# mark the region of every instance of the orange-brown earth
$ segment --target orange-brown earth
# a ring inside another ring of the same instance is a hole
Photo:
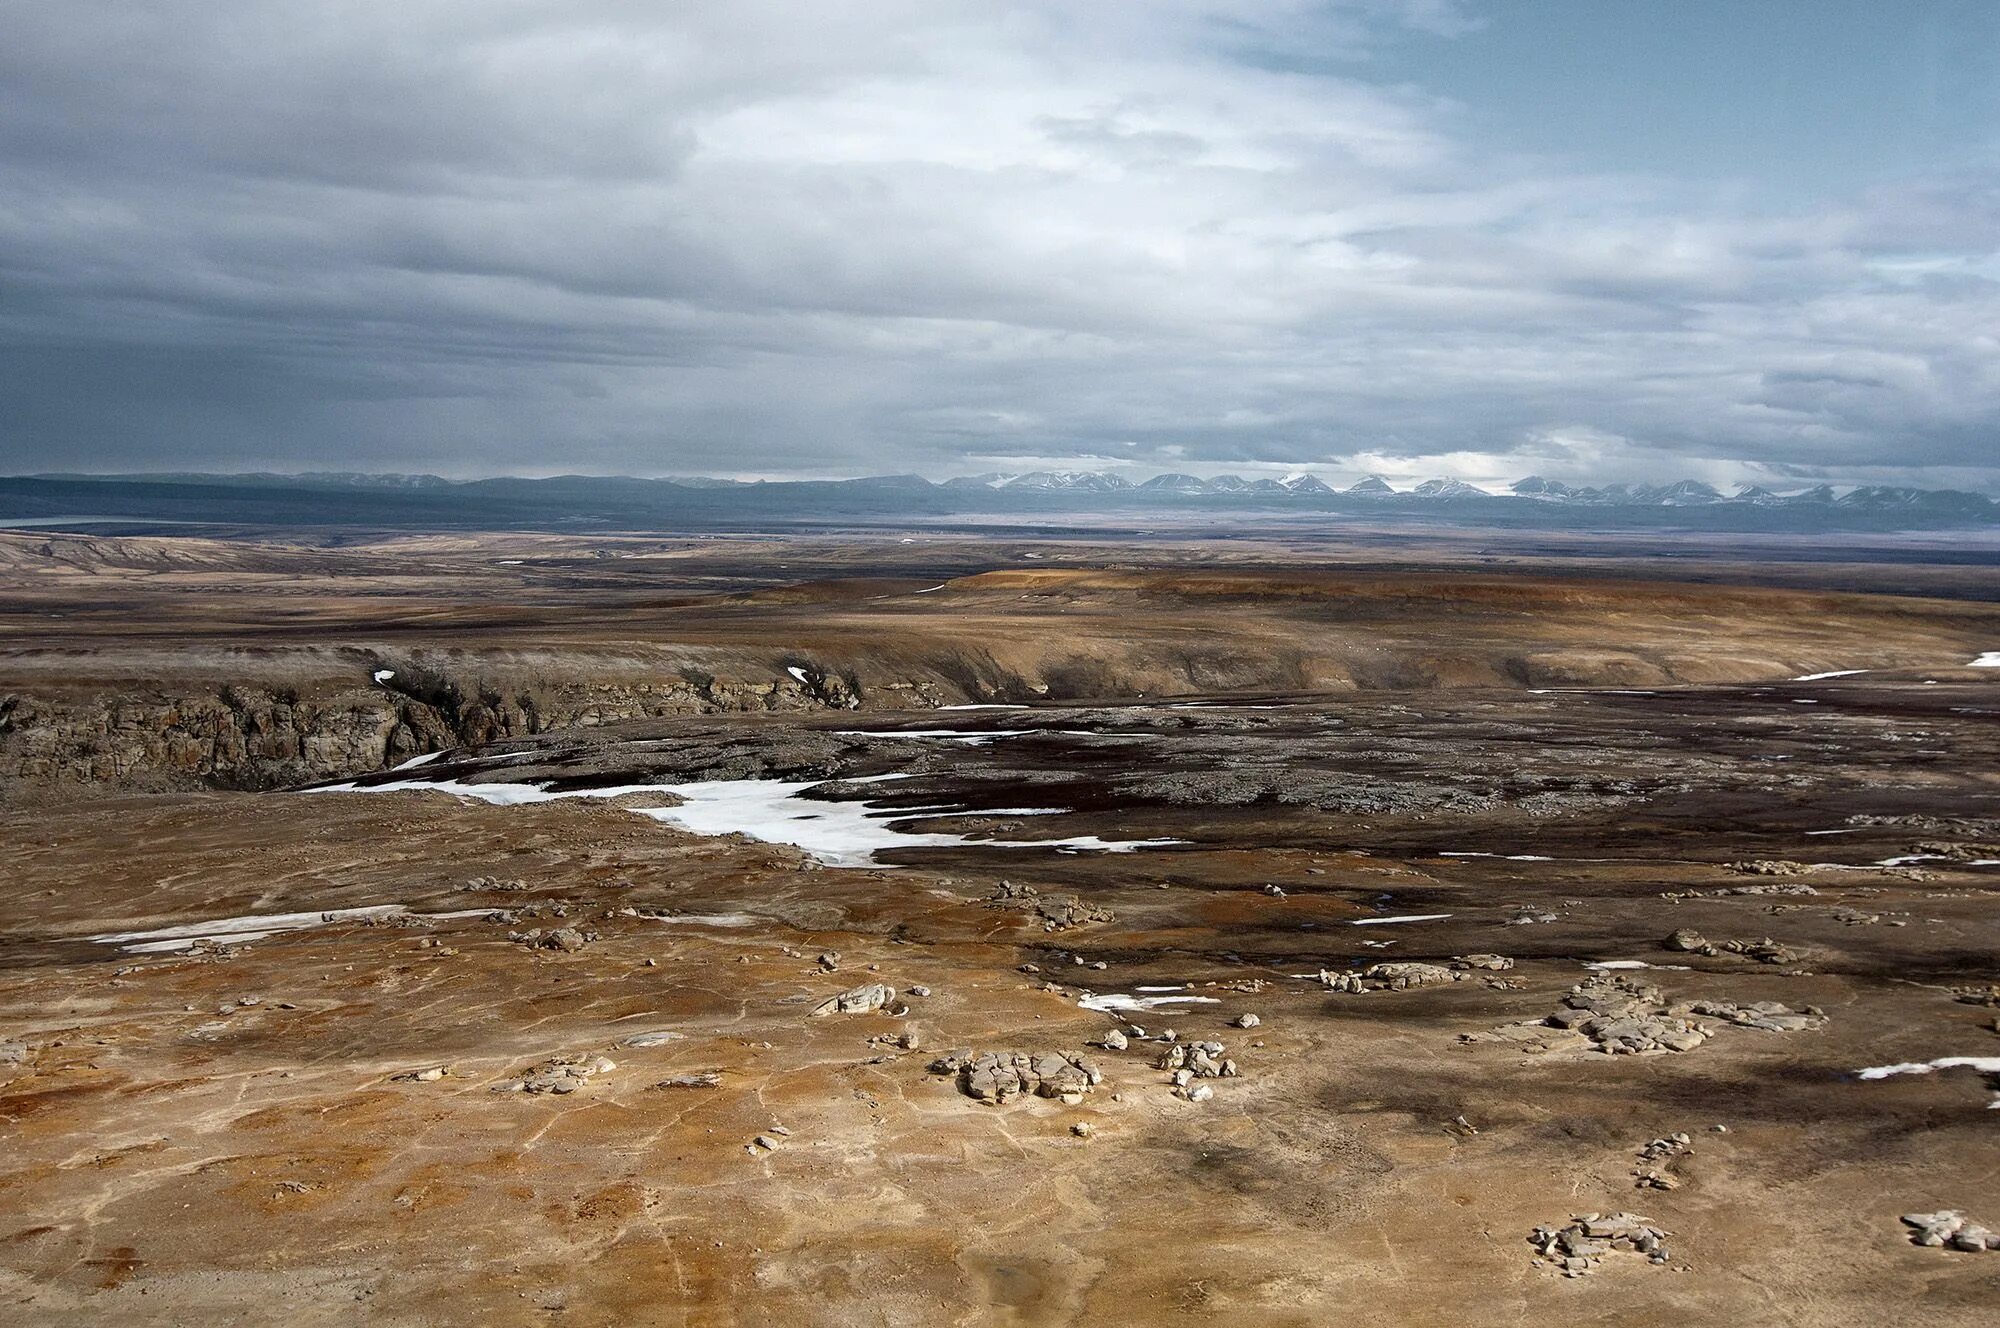
[[[638,814],[668,794],[496,806],[438,791],[251,792],[121,775],[15,774],[0,817],[0,1322],[541,1323],[1575,1323],[1985,1324],[2000,1286],[2000,1255],[1915,1247],[1898,1214],[1949,1207],[2000,1224],[1993,1092],[1972,1069],[1861,1081],[1860,1067],[2000,1054],[1996,1007],[1965,1001],[2000,979],[2000,671],[1963,666],[2000,642],[1992,608],[1968,602],[1446,571],[957,568],[943,591],[924,581],[607,590],[513,581],[503,596],[401,565],[293,595],[301,570],[142,571],[8,582],[3,692],[71,706],[108,691],[184,698],[216,686],[375,689],[362,666],[463,665],[466,684],[532,652],[551,683],[593,685],[590,660],[726,659],[771,700],[489,737],[388,778],[574,789],[753,777],[906,779],[821,790],[903,808],[895,827],[987,839],[1179,839],[1124,854],[985,846],[889,850],[873,868],[828,867],[788,844],[696,835]],[[1779,1033],[1700,1018],[1713,1035],[1688,1051],[1629,1056],[1487,1036],[1546,1015],[1602,960],[1676,1001],[1781,1002],[1813,1026]],[[952,1049],[1087,1052],[1105,1079],[1079,1101],[977,1102],[927,1064]],[[1623,1209],[1671,1232],[1664,1264],[1623,1252],[1568,1278],[1527,1244],[1533,1227]],[[345,920],[177,953],[91,938],[234,917],[388,906],[454,918]],[[1165,1030],[1224,1043],[1242,1071],[1189,1102],[1156,1064]],[[1316,977],[1480,953],[1514,960],[1433,986],[1336,993]],[[495,1091],[555,1057],[613,1061],[566,1094]],[[1678,1130],[1693,1140],[1669,1190],[1636,1188],[1640,1148]],[[824,997],[871,981],[893,984],[908,1014],[810,1014]],[[1677,929],[1785,947],[1777,962],[1663,948]],[[1215,1000],[1114,1017],[1078,1001],[1151,987]],[[1088,921],[1049,931],[1037,903],[1074,896]],[[35,595],[75,611],[52,636],[30,630]],[[922,705],[997,697],[1029,709],[916,714]],[[1147,1031],[1122,1051],[1088,1046],[1131,1018]],[[743,828],[782,840],[800,823],[763,813]],[[509,938],[579,931],[574,951]],[[934,685],[914,706],[887,682]],[[1792,673],[1881,670],[1806,683]]]

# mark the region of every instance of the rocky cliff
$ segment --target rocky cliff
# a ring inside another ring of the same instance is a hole
[[[370,687],[316,689],[231,684],[205,689],[0,691],[0,776],[45,783],[118,783],[133,786],[267,788],[382,769],[430,752],[563,728],[686,714],[860,708],[863,699],[849,679],[806,671],[775,681],[689,676],[649,682],[579,680],[502,689],[408,668]],[[899,706],[935,706],[954,699],[931,682],[887,686],[884,701]]]

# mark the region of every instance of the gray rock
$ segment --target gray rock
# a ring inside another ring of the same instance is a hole
[[[868,983],[845,991],[823,1001],[810,1011],[812,1016],[870,1013],[882,1010],[893,1002],[896,996],[896,989],[884,983]]]

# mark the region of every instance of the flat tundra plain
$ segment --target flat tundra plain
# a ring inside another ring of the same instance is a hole
[[[0,535],[0,1323],[1145,1324],[1991,1324],[1999,1291],[2000,1023],[2000,615],[1985,568],[1538,551],[1461,541],[1015,540],[986,535],[685,539],[216,532],[195,538]]]

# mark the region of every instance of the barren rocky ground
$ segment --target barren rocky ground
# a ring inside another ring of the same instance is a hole
[[[1673,579],[1661,565],[1381,568],[1272,548],[1079,549],[965,546],[622,548],[629,560],[518,536],[349,550],[228,540],[80,541],[47,556],[18,539],[0,594],[0,904],[0,1321],[26,1323],[1563,1323],[1988,1324],[1999,1292],[2000,1158],[2000,728],[2000,612],[1936,571],[1933,597]]]

